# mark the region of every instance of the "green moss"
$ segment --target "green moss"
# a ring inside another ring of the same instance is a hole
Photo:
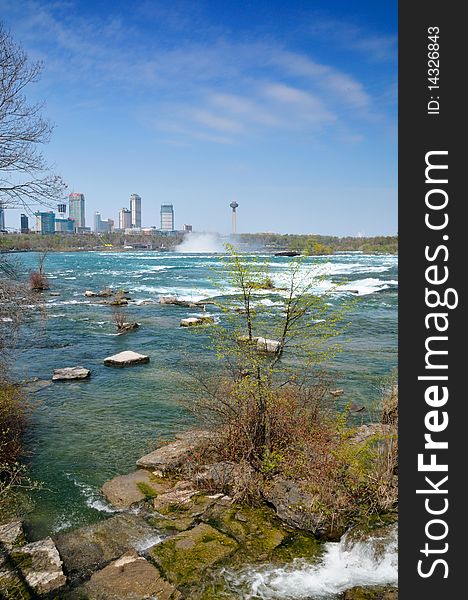
[[[0,592],[5,600],[29,600],[33,598],[30,592],[22,580],[14,573],[0,575]]]
[[[201,524],[193,529],[179,534],[174,537],[159,544],[150,551],[150,555],[160,568],[167,579],[175,585],[189,585],[199,582],[201,577],[214,565],[219,563],[231,556],[238,546],[234,540],[205,524]]]
[[[145,497],[146,500],[150,500],[155,498],[158,494],[157,493],[151,486],[144,482],[139,482],[138,481],[137,486],[140,491]]]
[[[313,535],[309,535],[302,532],[294,532],[287,537],[279,546],[275,548],[272,554],[272,560],[283,562],[289,562],[297,558],[303,558],[312,561],[319,558],[323,552],[323,546]]]
[[[32,566],[32,555],[26,552],[22,552],[17,550],[11,552],[10,557],[15,566],[21,569],[21,570],[29,568]]]
[[[202,517],[203,521],[233,538],[241,545],[241,549],[233,559],[235,563],[245,562],[246,558],[249,562],[266,560],[274,549],[281,544],[288,535],[288,532],[279,521],[270,508],[266,507],[255,508],[249,507],[232,507],[232,505],[216,504]]]

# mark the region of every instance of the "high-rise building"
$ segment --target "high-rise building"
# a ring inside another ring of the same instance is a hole
[[[55,233],[55,214],[52,210],[47,212],[38,212],[34,213],[36,218],[36,231],[42,235]]]
[[[2,231],[6,230],[5,223],[5,216],[4,209],[0,204],[0,231]]]
[[[29,233],[29,219],[27,215],[25,214],[21,214],[20,217],[20,229],[21,233]]]
[[[160,229],[163,231],[174,231],[175,228],[174,223],[174,210],[172,204],[162,204],[160,212]]]
[[[130,197],[131,224],[131,227],[141,228],[141,197],[137,194],[132,194]]]
[[[75,232],[75,221],[70,218],[55,218],[55,233],[66,233],[70,234]]]
[[[124,230],[130,228],[131,228],[132,224],[131,218],[132,214],[130,210],[126,208],[122,208],[119,212],[119,228],[120,230]]]
[[[101,233],[102,227],[101,215],[100,212],[95,212],[94,215],[94,233]]]
[[[84,194],[78,193],[71,193],[69,196],[69,217],[75,221],[75,229],[81,228],[85,228],[85,199]]]

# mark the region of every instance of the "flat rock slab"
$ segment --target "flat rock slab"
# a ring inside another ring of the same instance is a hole
[[[132,505],[165,492],[172,486],[171,482],[158,481],[149,471],[141,469],[126,475],[118,476],[105,483],[102,488],[102,492],[109,502],[114,506],[118,508],[128,508]]]
[[[199,431],[188,432],[181,436],[174,442],[163,446],[139,459],[136,464],[141,468],[160,471],[163,474],[168,471],[179,469],[187,460],[195,448],[199,446],[203,441],[209,437],[209,433],[201,430]]]
[[[221,533],[209,525],[204,523],[166,540],[156,546],[149,551],[151,557],[162,570],[169,581],[175,585],[183,585],[196,583],[202,577],[204,572],[217,563],[229,557],[238,547],[237,542],[230,537]]]
[[[39,594],[44,594],[55,591],[65,585],[66,579],[62,569],[62,562],[58,551],[51,537],[43,540],[37,541],[12,550],[9,555],[10,562],[14,564],[16,569],[20,571],[27,585]],[[0,573],[0,582],[2,578],[2,573]]]
[[[92,575],[90,580],[81,588],[85,597],[91,600],[141,600],[155,597],[159,600],[178,600],[181,596],[174,586],[163,579],[158,569],[135,551],[131,550],[118,559]]]
[[[24,543],[24,534],[21,520],[15,520],[0,525],[0,545],[9,550],[16,546],[17,547]]]
[[[137,364],[141,364],[148,363],[150,360],[149,356],[145,355],[132,351],[124,351],[115,355],[108,357],[104,359],[104,364],[107,366],[125,367]]]
[[[86,378],[90,377],[91,371],[81,366],[77,366],[71,367],[62,368],[54,370],[52,378],[53,381],[74,380],[86,379]]]
[[[55,537],[55,542],[62,558],[65,570],[72,579],[88,576],[94,571],[105,566],[109,562],[115,560],[131,549],[142,551],[159,542],[161,538],[156,530],[149,525],[144,519],[132,514],[119,514],[104,521],[75,530]]]

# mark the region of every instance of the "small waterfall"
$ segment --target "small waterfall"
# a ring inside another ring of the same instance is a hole
[[[297,559],[288,566],[277,568],[270,566],[249,569],[235,573],[231,571],[225,573],[229,586],[239,594],[239,598],[247,600],[258,599],[267,600],[294,600],[305,599],[322,600],[336,598],[338,594],[354,586],[389,585],[397,585],[397,526],[392,526],[385,537],[370,537],[364,541],[353,541],[345,535],[340,542],[325,544],[325,552],[320,562],[313,564]]]

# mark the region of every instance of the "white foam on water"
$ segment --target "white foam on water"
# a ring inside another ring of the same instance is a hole
[[[382,552],[377,551],[375,543],[380,538],[374,538],[356,543],[349,547],[346,541],[346,537],[339,542],[325,544],[325,552],[320,562],[313,565],[301,560],[296,560],[290,565],[280,568],[269,566],[258,568],[250,568],[241,572],[226,571],[225,576],[231,587],[239,591],[240,597],[249,600],[254,598],[265,600],[294,600],[313,598],[317,600],[333,598],[344,591],[355,586],[390,585],[397,585],[398,575],[397,530],[394,526]]]
[[[78,488],[85,499],[85,503],[88,507],[98,511],[111,514],[111,513],[122,512],[113,507],[103,499],[98,491],[90,485],[84,483],[79,481],[72,474],[67,474],[67,476]]]

